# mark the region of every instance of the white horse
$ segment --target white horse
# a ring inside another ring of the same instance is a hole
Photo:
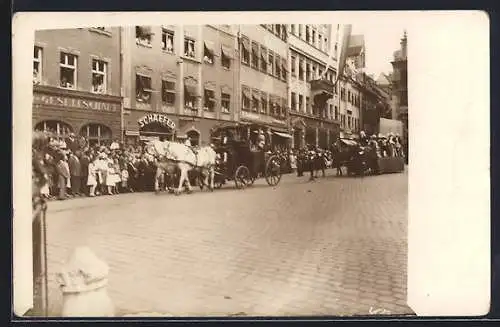
[[[209,146],[204,146],[195,151],[191,148],[183,144],[169,141],[152,140],[146,146],[146,151],[157,158],[156,165],[157,169],[155,179],[155,192],[159,189],[158,181],[164,172],[171,175],[177,168],[180,172],[179,184],[175,194],[180,194],[182,186],[187,182],[188,192],[192,192],[191,185],[188,176],[189,171],[194,170],[205,176],[204,184],[209,186],[209,188],[212,192],[214,188],[214,181],[216,157],[216,152]]]

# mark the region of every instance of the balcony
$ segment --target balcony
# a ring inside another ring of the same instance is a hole
[[[319,95],[326,98],[326,99],[333,98],[334,95],[333,90],[334,84],[328,80],[326,79],[319,79],[317,80],[311,80],[310,82],[311,88],[311,92],[313,96],[314,97],[318,95]]]

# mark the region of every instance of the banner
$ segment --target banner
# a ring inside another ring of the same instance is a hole
[[[350,24],[346,24],[348,25],[344,25],[344,30],[343,28],[341,47],[340,55],[338,59],[337,76],[337,81],[343,73],[345,65],[346,64],[347,54],[350,42],[352,29],[352,25]]]

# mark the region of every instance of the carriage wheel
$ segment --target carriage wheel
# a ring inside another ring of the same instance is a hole
[[[267,161],[265,167],[265,179],[269,186],[275,186],[279,183],[281,178],[281,173],[280,162],[278,158],[279,157],[272,155]]]
[[[251,184],[251,180],[250,173],[248,167],[241,165],[236,170],[234,178],[235,184],[238,189],[242,189]]]

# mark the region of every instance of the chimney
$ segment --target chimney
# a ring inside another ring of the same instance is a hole
[[[401,40],[401,54],[404,59],[408,58],[407,57],[407,33],[405,29],[403,37]]]

